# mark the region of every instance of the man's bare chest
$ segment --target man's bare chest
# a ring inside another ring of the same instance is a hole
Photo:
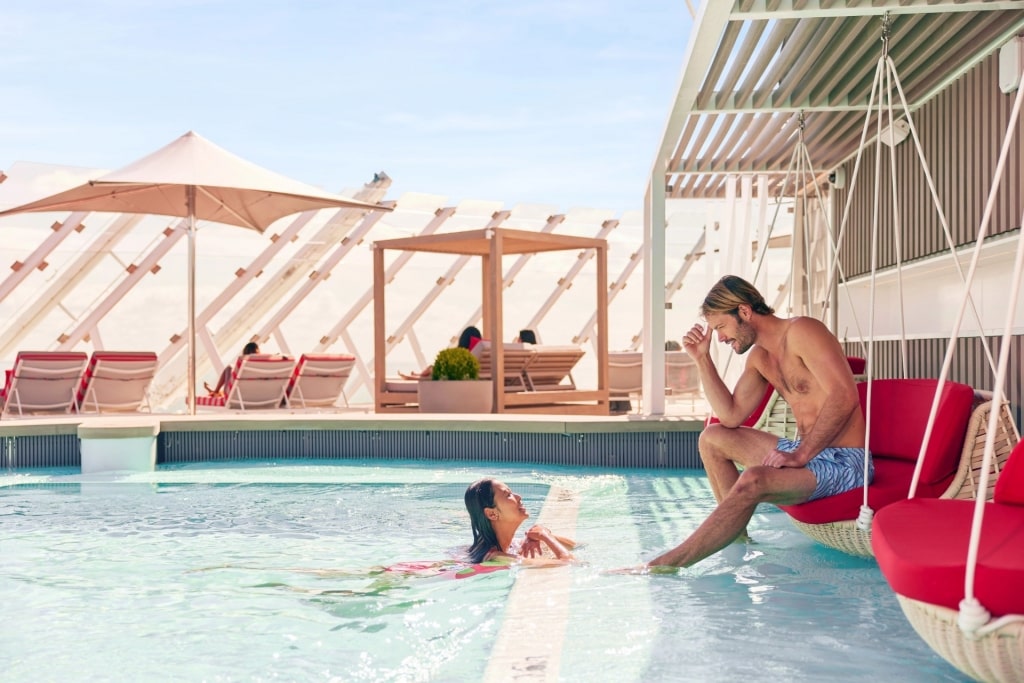
[[[815,385],[811,373],[799,358],[789,359],[777,359],[766,355],[758,371],[784,396],[805,395],[813,393]]]

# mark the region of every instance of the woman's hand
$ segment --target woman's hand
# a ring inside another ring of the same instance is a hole
[[[540,557],[543,555],[543,548],[540,541],[538,540],[527,537],[520,547],[520,552],[522,556],[527,558]]]
[[[551,551],[557,559],[571,559],[572,555],[568,550],[552,532],[546,527],[542,525],[535,525],[526,532],[527,542],[531,542],[544,543]]]

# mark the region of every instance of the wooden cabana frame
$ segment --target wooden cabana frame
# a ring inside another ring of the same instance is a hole
[[[503,276],[502,260],[503,256],[567,250],[594,249],[597,272],[595,297],[597,316],[594,342],[597,350],[597,390],[585,390],[505,392],[502,373],[493,373],[492,384],[494,412],[524,412],[566,414],[608,414],[608,384],[607,241],[602,239],[502,228],[485,229],[384,240],[374,243],[374,367],[375,411],[401,410],[400,404],[408,402],[409,394],[387,391],[385,352],[385,250],[396,250],[479,256],[482,260],[482,331],[486,339],[503,340]],[[501,342],[492,345],[492,360],[494,367],[504,367],[504,351]]]

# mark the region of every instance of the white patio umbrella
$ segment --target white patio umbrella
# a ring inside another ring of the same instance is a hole
[[[388,207],[338,196],[272,172],[242,159],[190,131],[161,149],[127,166],[84,184],[48,197],[0,211],[0,216],[27,212],[82,211],[164,215],[188,218],[188,388],[187,403],[189,414],[195,414],[195,382],[196,354],[195,331],[195,221],[199,219],[239,226],[262,232],[275,221],[287,215],[307,210],[348,207],[368,210],[391,211]]]

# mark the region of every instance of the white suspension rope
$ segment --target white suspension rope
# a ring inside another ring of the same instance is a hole
[[[953,263],[962,282],[966,282],[965,275],[956,253],[956,248],[948,221],[939,200],[936,188],[920,142],[916,127],[910,113],[904,92],[893,62],[888,58],[888,67],[892,73],[904,112],[906,112],[906,118],[919,160],[923,169],[933,204],[936,210],[952,257]],[[981,316],[968,289],[967,291],[969,304],[979,328],[982,333],[984,328]],[[980,338],[985,355],[991,369],[995,371],[995,362],[988,344],[982,334]]]
[[[902,235],[896,177],[896,155],[894,129],[894,120],[892,102],[892,86],[895,79],[893,69],[889,68],[885,70],[886,75],[884,100],[888,117],[888,128],[890,132],[890,139],[889,152],[892,213],[893,240],[895,251],[897,283],[900,318],[900,353],[902,369],[902,376],[905,380],[909,374],[909,365],[908,361],[902,266]],[[879,119],[882,119],[881,113],[882,97],[879,101],[880,106]],[[886,53],[887,63],[891,63]]]
[[[874,77],[867,107],[867,114],[865,118],[857,153],[855,159],[853,172],[836,241],[835,260],[830,266],[828,279],[829,287],[825,297],[826,301],[830,300],[835,280],[834,270],[839,256],[842,252],[842,246],[849,217],[856,186],[870,122],[870,113],[874,104],[876,91],[880,91],[880,82],[883,65],[883,61],[881,57],[877,63]]]
[[[937,415],[942,386],[948,377],[967,304],[970,299],[970,291],[980,258],[982,248],[989,226],[994,208],[997,191],[1001,183],[1009,154],[1015,126],[1020,114],[1022,94],[1024,87],[1020,87],[1011,112],[1007,130],[994,172],[992,184],[986,203],[969,267],[965,280],[965,295],[962,300],[951,333],[940,371],[937,390],[933,400],[921,447],[912,478],[908,498],[915,496],[923,463],[923,455],[929,441]],[[993,414],[1000,412],[1000,404],[993,400]],[[1001,381],[996,388],[1001,394],[1003,390]]]
[[[984,449],[982,470],[978,489],[981,493],[987,490],[991,462],[994,457],[994,443],[1000,415],[1017,301],[1024,276],[1024,236],[1018,236],[1018,242],[1008,306],[1000,348],[993,392],[993,408],[990,412]],[[958,622],[960,628],[968,634],[977,633],[985,623],[978,624],[984,610],[986,623],[989,617],[974,595],[974,587],[982,524],[985,511],[985,496],[979,492],[975,499],[965,576],[965,596],[960,605],[961,610]],[[1021,76],[997,170],[986,206],[985,221],[989,218],[992,205],[1002,178],[1001,167],[1013,136],[1024,96],[1024,76]],[[975,255],[979,254],[982,240],[979,235]],[[969,283],[965,289],[969,293]],[[1020,219],[1024,225],[1024,216]]]
[[[846,276],[841,263],[838,259],[838,251],[836,247],[836,240],[834,230],[817,183],[813,179],[817,179],[817,174],[811,161],[806,144],[803,144],[802,150],[809,168],[816,199],[817,199],[820,213],[823,218],[828,236],[828,245],[830,250],[827,256],[830,269],[827,274],[830,283],[826,288],[826,293],[822,303],[821,316],[823,320],[830,306],[831,284],[833,262],[838,272],[840,280],[846,281]],[[846,295],[858,340],[861,348],[861,353],[866,356],[866,347],[857,311],[854,305],[851,293],[847,287],[844,291]]]

